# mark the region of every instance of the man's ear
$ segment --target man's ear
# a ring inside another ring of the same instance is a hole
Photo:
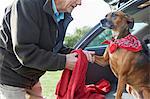
[[[127,22],[130,29],[132,29],[134,26],[134,19],[127,14],[124,16],[127,18]]]

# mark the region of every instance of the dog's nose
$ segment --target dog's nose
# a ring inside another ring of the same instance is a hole
[[[107,28],[112,29],[114,28],[114,25],[112,21],[105,18],[100,21],[100,22],[103,28]]]
[[[101,24],[105,24],[107,21],[107,19],[105,18],[100,21]]]

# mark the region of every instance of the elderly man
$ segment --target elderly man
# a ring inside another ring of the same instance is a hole
[[[68,48],[63,45],[63,42],[68,24],[72,21],[71,12],[77,5],[81,5],[81,0],[14,0],[13,4],[5,10],[5,15],[3,20],[0,38],[0,99],[25,99],[26,92],[33,96],[41,99],[41,96],[38,95],[38,90],[34,91],[40,84],[36,85],[34,84],[39,83],[39,78],[47,71],[52,71],[61,70],[67,68],[73,70],[75,64],[77,60],[77,53],[69,53],[73,50],[70,48]],[[86,55],[89,62],[93,62],[92,54],[95,52],[83,51]]]

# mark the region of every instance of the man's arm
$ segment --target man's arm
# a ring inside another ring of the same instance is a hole
[[[37,12],[40,8],[35,2],[37,1],[35,0],[34,0],[30,2],[27,0],[20,0],[16,2],[15,2],[13,6],[12,5],[11,16],[11,34],[12,38],[13,50],[16,55],[17,58],[22,65],[27,67],[34,68],[40,70],[46,71],[47,70],[56,70],[63,69],[65,66],[66,60],[66,56],[62,54],[57,54],[50,51],[44,50],[46,49],[41,49],[38,45],[41,33],[39,29],[40,29],[38,25],[39,16]]]

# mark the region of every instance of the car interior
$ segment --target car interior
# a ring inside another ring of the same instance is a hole
[[[147,44],[150,44],[150,25],[149,27],[150,22],[149,17],[150,13],[150,9],[149,4],[150,6],[150,1],[146,0],[126,0],[122,6],[120,5],[117,10],[121,10],[126,13],[130,15],[134,18],[134,25],[133,29],[130,30],[131,34],[136,35],[139,39]],[[111,36],[111,31],[108,29],[104,30],[106,29],[101,28],[101,27],[100,23],[99,23],[88,32],[75,46],[75,48],[81,48],[85,50],[90,50],[95,51],[97,55],[103,55],[104,52],[107,45],[101,44],[101,42],[103,42],[105,40],[111,39],[112,35]],[[109,81],[110,81],[112,89],[111,92],[106,95],[106,99],[114,99],[115,95],[117,82],[117,78],[114,75],[110,69],[110,67],[108,66],[103,67],[93,63],[89,63],[87,72],[86,77],[86,84],[91,84],[95,83],[101,79],[103,79],[103,78]],[[126,99],[133,99],[133,97],[124,91],[123,96]],[[110,1],[112,0],[108,0],[106,1]],[[150,48],[149,46],[149,50],[150,52]]]

